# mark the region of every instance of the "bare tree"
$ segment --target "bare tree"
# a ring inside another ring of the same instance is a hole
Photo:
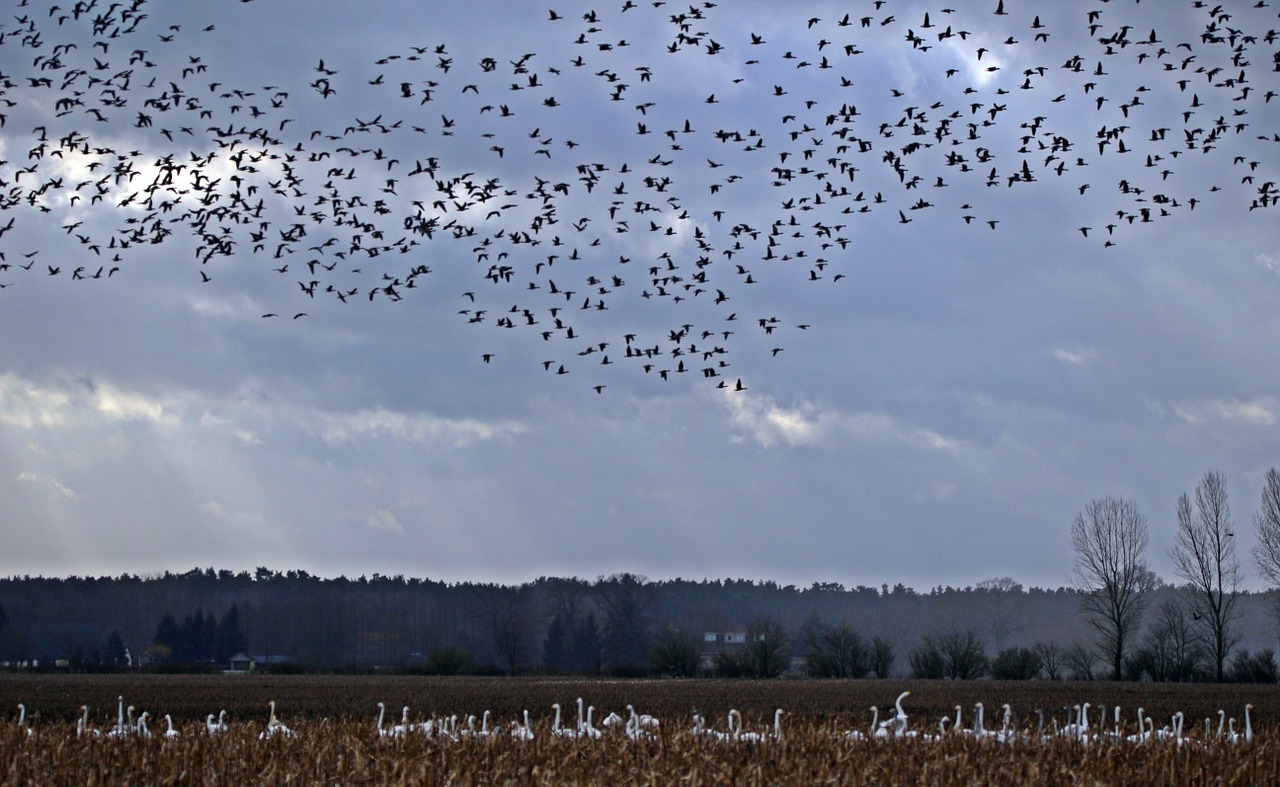
[[[1121,678],[1125,650],[1138,630],[1146,601],[1146,595],[1154,583],[1154,577],[1146,563],[1144,555],[1149,539],[1146,521],[1134,502],[1108,496],[1089,503],[1072,524],[1072,544],[1076,554],[1074,570],[1076,587],[1084,593],[1082,604],[1092,625],[1101,637],[1100,650],[1105,653],[1115,679]]]
[[[896,656],[893,642],[884,636],[876,635],[871,638],[870,647],[871,645],[872,670],[876,677],[880,679],[888,678],[892,670]]]
[[[1235,553],[1235,542],[1224,476],[1216,471],[1208,471],[1195,489],[1195,508],[1185,493],[1180,496],[1177,505],[1178,530],[1171,556],[1178,574],[1191,584],[1193,617],[1198,621],[1215,668],[1215,679],[1220,682],[1224,679],[1224,665],[1231,649],[1240,639],[1232,630],[1232,622],[1241,615],[1236,603],[1240,597],[1241,567]]]
[[[1066,654],[1064,649],[1056,643],[1049,641],[1043,641],[1035,644],[1035,650],[1040,657],[1045,676],[1048,680],[1062,680],[1064,671]]]
[[[1269,584],[1272,591],[1280,590],[1280,472],[1271,467],[1266,474],[1260,505],[1253,518],[1256,532],[1256,542],[1252,551],[1256,565]],[[1273,611],[1280,622],[1280,594],[1273,593],[1275,605]]]

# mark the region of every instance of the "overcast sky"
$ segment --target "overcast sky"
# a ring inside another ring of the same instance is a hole
[[[519,582],[543,575],[755,578],[797,583],[964,585],[999,575],[1046,587],[1070,582],[1069,523],[1090,500],[1109,493],[1135,500],[1150,522],[1152,567],[1170,581],[1175,502],[1210,469],[1225,473],[1245,564],[1264,472],[1280,462],[1280,228],[1273,204],[1280,154],[1276,8],[1240,2],[965,2],[952,11],[925,2],[578,3],[259,2],[109,4],[79,14],[32,0],[0,22],[5,124],[0,130],[0,252],[0,574],[136,574],[201,566]],[[164,183],[164,156],[183,167]]]

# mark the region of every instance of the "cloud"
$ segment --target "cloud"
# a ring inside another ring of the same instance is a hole
[[[460,446],[514,437],[527,430],[523,424],[510,420],[487,421],[479,418],[448,418],[428,414],[404,412],[380,407],[349,412],[290,402],[283,395],[271,398],[256,394],[252,382],[229,395],[181,389],[161,396],[123,388],[98,379],[55,377],[40,382],[9,373],[0,375],[0,424],[26,429],[95,429],[111,427],[121,422],[136,422],[183,431],[221,431],[248,445],[262,445],[266,431],[283,427],[298,428],[330,444],[385,439],[420,444],[445,444]]]
[[[76,421],[85,422],[97,418],[104,421],[144,421],[158,424],[170,420],[174,415],[171,403],[135,392],[122,390],[108,383],[104,383],[85,377],[73,380],[63,378],[42,382],[26,379],[12,373],[2,373],[0,377],[0,423],[20,428],[57,427]]]
[[[315,431],[326,443],[343,443],[361,439],[385,437],[406,442],[421,443],[448,442],[458,447],[478,442],[509,438],[524,432],[526,427],[518,423],[509,421],[489,422],[472,418],[452,419],[426,415],[413,415],[378,408],[350,413],[317,413]]]
[[[778,446],[795,447],[828,445],[844,441],[904,445],[918,450],[954,452],[962,446],[961,442],[928,429],[904,423],[887,414],[870,412],[847,414],[805,403],[789,408],[778,405],[771,396],[723,390],[719,398],[729,412],[731,424],[740,434],[767,448]]]
[[[1094,348],[1088,347],[1058,347],[1051,350],[1054,358],[1065,363],[1077,366],[1084,366],[1089,364],[1096,356],[1097,352]]]
[[[1175,415],[1186,424],[1197,425],[1220,425],[1258,427],[1268,427],[1276,424],[1280,403],[1271,398],[1263,399],[1244,400],[1233,398],[1219,398],[1172,405],[1172,409]]]
[[[369,515],[365,521],[366,526],[370,529],[382,532],[398,534],[404,534],[404,529],[397,519],[395,513],[387,509],[377,508]]]
[[[23,471],[16,476],[16,480],[24,483],[31,484],[46,488],[51,489],[59,496],[66,499],[72,500],[78,497],[77,493],[54,478],[46,477],[27,471]]]

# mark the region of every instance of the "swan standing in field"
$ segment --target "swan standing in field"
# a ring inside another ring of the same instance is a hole
[[[1185,740],[1182,736],[1183,724],[1183,712],[1178,710],[1171,718],[1170,724],[1157,732],[1156,735],[1160,740],[1173,740],[1179,748],[1184,744]]]
[[[1127,736],[1126,741],[1130,743],[1142,744],[1147,742],[1148,738],[1144,718],[1144,707],[1137,707],[1138,733]]]
[[[872,720],[868,732],[864,734],[861,730],[855,729],[847,730],[844,734],[846,739],[852,740],[863,741],[876,734],[878,715],[878,707],[872,705],[869,709],[872,714]]]
[[[382,701],[377,703],[378,713],[376,724],[376,729],[377,733],[380,738],[390,737],[394,733],[389,729],[384,727],[385,705]]]
[[[603,734],[601,730],[593,725],[594,706],[589,706],[584,724],[580,727],[580,735],[594,740],[598,740],[602,738]]]
[[[149,712],[143,712],[137,721],[135,731],[140,738],[147,739],[152,739],[152,735],[147,727],[146,722],[149,716]]]
[[[513,723],[512,735],[513,739],[527,741],[534,740],[534,734],[530,725],[529,711],[526,708],[523,712],[523,723],[518,721]]]
[[[735,709],[730,712],[735,722],[733,740],[742,741],[752,743],[760,743],[770,741],[776,741],[781,739],[781,719],[785,712],[780,708],[775,711],[772,732],[742,732],[742,725],[741,714]]]
[[[167,729],[163,735],[164,739],[169,740],[179,739],[180,735],[174,727],[170,714],[165,714],[165,720]]]
[[[275,737],[294,737],[293,731],[278,720],[276,716],[276,702],[272,699],[269,703],[270,712],[270,716],[267,728],[258,736],[261,741]]]
[[[34,736],[32,729],[27,725],[26,718],[26,708],[24,704],[19,703],[17,707],[19,711],[19,717],[17,723],[17,727],[24,729],[27,737],[30,738]]]
[[[993,739],[998,743],[1007,744],[1016,742],[1017,736],[1017,731],[1012,728],[1012,715],[1011,706],[1007,703],[1002,705],[1003,715],[1001,729],[993,735]]]
[[[632,705],[628,704],[626,708],[629,713],[631,719],[638,727],[657,727],[660,723],[658,719],[648,714],[638,714]]]
[[[95,738],[100,736],[100,732],[96,729],[90,726],[89,715],[89,707],[86,705],[81,705],[81,716],[77,723],[77,738],[84,737],[88,737]]]
[[[726,717],[726,730],[722,732],[711,730],[708,736],[713,740],[725,742],[735,740],[737,729],[735,725],[735,718],[736,710],[730,710]]]
[[[1235,727],[1236,718],[1231,717],[1228,722],[1228,730],[1225,738],[1226,742],[1234,745],[1240,743],[1242,738],[1241,734],[1236,732]]]
[[[409,706],[406,705],[402,707],[402,717],[400,723],[392,727],[392,735],[398,737],[406,735],[413,729],[413,725],[409,723]]]
[[[927,733],[922,736],[922,739],[928,742],[940,742],[946,739],[948,729],[949,717],[943,715],[939,721],[939,730],[937,734],[933,734]]]
[[[127,737],[129,733],[129,729],[126,725],[125,718],[125,712],[123,702],[123,696],[118,696],[118,708],[117,721],[113,729],[108,732],[108,737],[115,738]]]
[[[712,741],[726,741],[731,739],[733,722],[731,716],[728,721],[729,727],[728,733],[705,727],[705,720],[703,716],[700,712],[695,711],[693,717],[694,725],[691,733],[696,737],[700,737]]]
[[[984,726],[984,706],[982,702],[975,703],[975,718],[973,727],[962,731],[977,739],[984,739],[989,735]]]
[[[1253,706],[1250,703],[1245,705],[1244,714],[1245,729],[1244,734],[1244,742],[1249,743],[1253,741],[1253,731],[1252,729],[1250,713]],[[1181,724],[1179,724],[1179,735],[1181,731]]]
[[[576,739],[579,732],[575,729],[569,729],[561,726],[561,707],[559,703],[553,703],[552,707],[555,713],[552,726],[552,733],[554,737]]]
[[[895,715],[891,721],[894,738],[907,737],[909,734],[907,730],[908,717],[903,708],[902,703],[905,698],[910,695],[910,691],[903,691],[895,700]]]
[[[225,720],[227,713],[225,709],[220,711],[216,721],[212,713],[208,715],[206,721],[206,732],[210,737],[227,732],[228,728]]]
[[[651,740],[655,737],[653,733],[643,728],[640,723],[639,717],[633,715],[626,723],[624,732],[627,737],[632,740]]]

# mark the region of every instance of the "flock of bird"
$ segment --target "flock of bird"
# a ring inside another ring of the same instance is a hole
[[[1085,745],[1102,743],[1119,744],[1142,744],[1159,741],[1171,741],[1179,747],[1186,745],[1205,745],[1217,742],[1232,744],[1251,743],[1253,739],[1251,704],[1244,706],[1243,730],[1236,730],[1237,721],[1234,717],[1228,718],[1225,710],[1219,710],[1216,731],[1210,718],[1205,718],[1203,738],[1184,736],[1184,712],[1175,712],[1167,724],[1157,729],[1154,719],[1139,706],[1136,711],[1136,732],[1127,732],[1120,705],[1114,706],[1110,721],[1105,706],[1100,706],[1098,723],[1091,728],[1089,716],[1091,704],[1087,702],[1071,707],[1066,723],[1060,724],[1058,719],[1046,720],[1043,710],[1036,710],[1037,722],[1034,730],[1020,727],[1009,704],[1002,704],[1002,720],[999,729],[990,729],[985,726],[983,702],[975,704],[973,725],[967,728],[962,725],[962,706],[955,706],[954,717],[941,716],[936,733],[909,729],[908,718],[902,703],[911,693],[905,690],[895,699],[893,715],[880,721],[878,707],[871,707],[872,720],[867,730],[852,729],[845,732],[845,739],[858,741],[898,739],[917,739],[937,742],[956,735],[1002,744],[1045,742],[1056,740],[1070,740]]]
[[[1051,195],[1078,198],[1087,225],[1042,228],[1050,242],[1107,248],[1151,223],[1197,219],[1197,205],[1212,200],[1251,211],[1276,206],[1277,14],[1266,1],[1180,0],[1172,5],[1102,0],[1054,7],[1018,0],[985,0],[950,9],[907,0],[859,0],[832,15],[768,15],[768,30],[743,30],[745,16],[711,2],[612,0],[611,7],[539,12],[515,51],[484,41],[435,41],[347,60],[317,53],[314,63],[250,81],[206,52],[222,45],[218,4],[158,7],[146,0],[22,0],[0,26],[0,132],[0,293],[37,275],[85,285],[146,276],[158,245],[191,253],[193,288],[223,279],[253,286],[256,298],[282,304],[261,316],[303,318],[320,309],[406,302],[413,294],[469,325],[499,330],[477,364],[514,354],[556,376],[583,369],[598,393],[612,364],[626,364],[657,380],[697,377],[732,391],[747,387],[729,362],[732,348],[771,358],[811,322],[781,313],[773,295],[804,286],[832,286],[854,275],[860,249],[901,232],[1001,232],[1020,205]],[[1156,29],[1187,18],[1199,28]]]
[[[1066,740],[1083,744],[1141,744],[1168,741],[1177,746],[1251,743],[1254,739],[1250,703],[1244,706],[1242,728],[1223,710],[1218,711],[1216,725],[1206,716],[1202,737],[1184,734],[1184,712],[1178,711],[1161,727],[1139,706],[1134,727],[1128,727],[1120,707],[1099,707],[1096,725],[1090,722],[1091,703],[1073,705],[1064,724],[1038,709],[1035,729],[1020,724],[1007,703],[1001,706],[1002,720],[997,730],[986,727],[982,702],[974,707],[972,727],[962,726],[962,706],[955,706],[954,717],[942,716],[935,731],[911,729],[903,704],[911,691],[903,691],[893,703],[893,713],[881,721],[879,706],[870,707],[871,721],[866,728],[845,730],[842,739],[852,742],[911,740],[937,743],[956,736],[1000,744],[1027,744]],[[491,713],[441,716],[418,722],[410,721],[410,708],[404,705],[399,722],[388,722],[385,703],[378,702],[374,730],[381,740],[419,736],[445,741],[507,738],[523,742],[538,737],[527,710],[510,724],[496,724]],[[552,705],[553,717],[543,732],[553,738],[594,742],[619,735],[631,740],[654,740],[662,722],[627,705],[625,715],[613,711],[597,727],[594,720],[595,708],[577,698],[575,719],[570,725],[558,703]],[[181,737],[169,714],[164,716],[166,731],[154,734],[148,727],[149,712],[134,716],[135,708],[119,697],[116,722],[105,731],[92,726],[88,706],[83,706],[74,731],[75,738],[133,738],[171,740]],[[782,741],[784,709],[774,711],[772,726],[757,730],[745,730],[740,710],[729,710],[723,730],[710,726],[702,713],[695,711],[687,734],[698,740],[752,744]],[[296,733],[277,718],[275,700],[269,702],[269,722],[258,734],[259,740],[296,737]],[[209,714],[198,733],[212,737],[229,732],[225,709],[216,716]],[[17,725],[29,739],[36,735],[27,722],[25,705],[19,705]]]

